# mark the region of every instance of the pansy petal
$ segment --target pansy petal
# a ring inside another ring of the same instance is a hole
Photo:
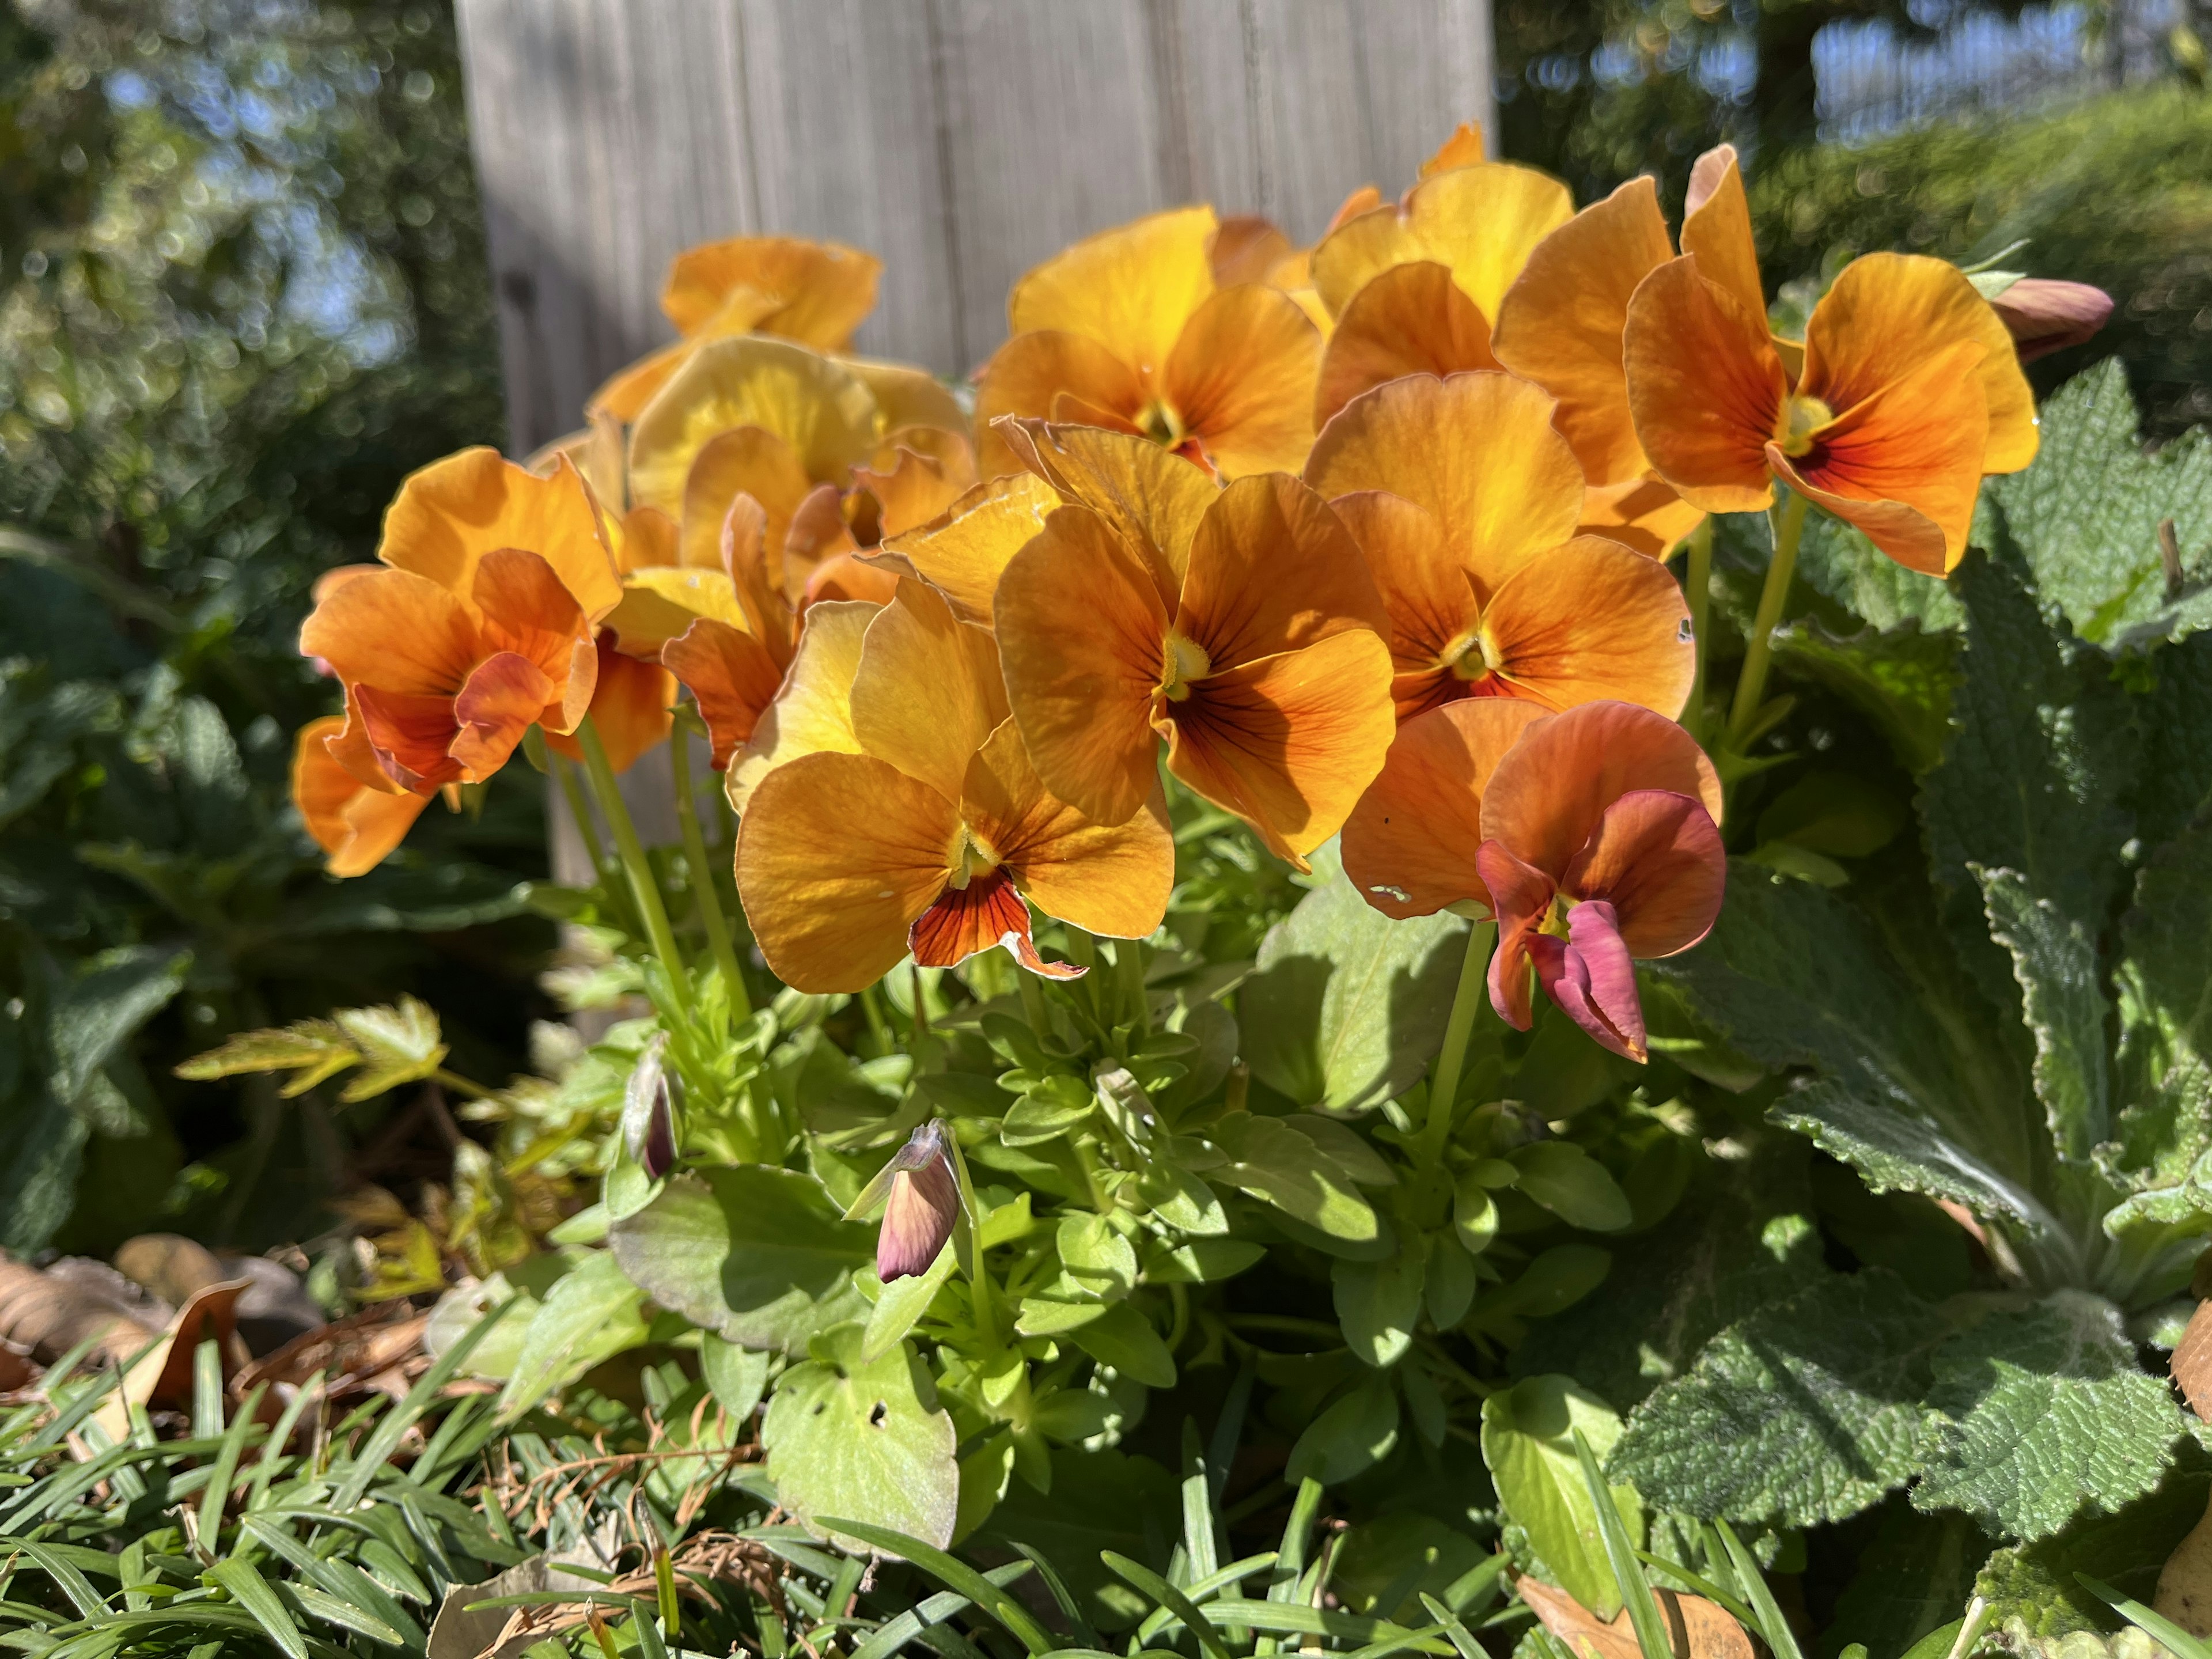
[[[1529,557],[1571,537],[1583,502],[1585,479],[1571,448],[1552,423],[1554,401],[1538,386],[1504,374],[1474,373],[1440,380],[1420,375],[1380,386],[1348,404],[1319,436],[1304,476],[1325,497],[1379,489],[1413,502],[1437,516],[1484,597]]]
[[[574,645],[591,637],[583,613],[548,563],[538,555],[516,549],[499,549],[487,553],[477,565],[471,593],[481,617],[480,649],[489,652],[513,652],[534,663],[557,688],[566,681]]]
[[[691,693],[708,726],[713,769],[725,771],[738,749],[750,740],[762,714],[776,695],[783,672],[763,644],[751,635],[718,621],[701,617],[692,622],[683,635],[668,641],[660,653],[660,662]]]
[[[740,824],[735,862],[738,890],[757,943],[773,973],[792,988],[812,994],[854,993],[872,984],[907,954],[908,929],[944,890],[958,823],[954,803],[889,764],[869,756],[816,752],[776,769],[757,786]]]
[[[1458,372],[1500,368],[1492,351],[1490,325],[1440,263],[1418,261],[1392,267],[1374,277],[1351,299],[1331,333],[1322,364],[1314,401],[1314,422],[1322,425],[1358,394],[1405,375],[1422,374],[1442,377]]]
[[[861,753],[851,721],[850,695],[867,628],[881,607],[858,601],[811,606],[791,664],[773,701],[760,717],[743,750],[726,772],[726,792],[733,809],[744,814],[754,787],[775,769],[805,754],[816,752]]]
[[[1650,557],[1662,559],[1708,515],[1701,509],[1684,501],[1672,487],[1653,475],[1616,484],[1593,486],[1586,491],[1577,533],[1595,534],[1618,541]]]
[[[1531,1024],[1532,988],[1530,979],[1532,952],[1557,890],[1552,878],[1494,839],[1481,844],[1476,862],[1499,929],[1486,976],[1493,1009],[1513,1029],[1527,1031]]]
[[[453,702],[453,717],[459,728],[447,751],[465,769],[464,781],[480,781],[501,769],[556,693],[555,684],[537,664],[514,652],[498,652],[475,666]]]
[[[1199,524],[1219,493],[1218,484],[1200,467],[1146,438],[1089,428],[1024,421],[1002,424],[1000,430],[1027,467],[1068,501],[1080,503],[1099,514],[1148,565],[1164,605],[1172,607],[1188,568],[1189,550]]]
[[[1639,961],[1668,957],[1703,939],[1719,914],[1725,888],[1726,857],[1719,832],[1702,801],[1667,790],[1635,790],[1622,795],[1603,811],[1596,827],[1566,870],[1561,887],[1574,897],[1609,902],[1629,952]]]
[[[836,484],[823,484],[811,489],[792,516],[783,538],[781,560],[785,596],[795,605],[807,591],[815,572],[824,562],[856,551],[859,545],[846,519],[842,493]]]
[[[888,604],[896,591],[902,574],[864,559],[855,551],[842,552],[817,565],[809,575],[801,602],[805,609],[822,602],[860,600],[876,604]]]
[[[1257,283],[1218,289],[1197,309],[1172,349],[1163,380],[1164,395],[1188,433],[1198,440],[1218,472],[1226,480],[1271,470],[1294,471],[1302,464],[1314,438],[1311,410],[1323,343],[1318,331],[1292,300],[1279,290]]]
[[[1479,612],[1474,589],[1462,561],[1434,515],[1407,500],[1380,491],[1360,491],[1338,497],[1330,505],[1360,549],[1385,609],[1394,666],[1401,676],[1439,672],[1448,652],[1468,638]],[[1416,711],[1401,700],[1399,713],[1402,720]]]
[[[681,563],[690,567],[711,568],[721,564],[721,540],[730,511],[741,497],[757,502],[763,514],[762,534],[767,548],[781,550],[793,518],[814,487],[798,453],[785,439],[757,425],[744,425],[716,433],[699,447],[684,477],[681,501]]]
[[[487,447],[474,447],[443,459],[410,474],[386,513],[377,556],[384,564],[425,576],[470,603],[477,562],[495,549],[526,549],[544,559],[592,622],[610,611],[621,598],[620,579],[601,526],[599,510],[572,462],[562,456],[550,477],[538,477]]]
[[[948,886],[911,926],[908,945],[918,967],[952,968],[971,957],[994,947],[1008,937],[1028,939],[1031,927],[1029,909],[1005,871],[994,869],[974,876],[963,886]]]
[[[1770,444],[1766,459],[1774,471],[1824,508],[1856,525],[1899,564],[1931,574],[1947,574],[1964,556],[1981,479],[1987,405],[1973,372],[1979,343],[1961,342],[1920,364],[1910,374],[1846,409],[1814,434],[1811,451],[1791,459]]]
[[[879,434],[886,440],[908,433],[910,446],[923,453],[949,456],[954,447],[965,450],[970,423],[957,396],[938,375],[912,364],[846,355],[836,361],[866,386],[878,408]],[[944,449],[930,447],[917,431],[931,428],[948,442]]]
[[[1725,289],[1703,276],[1694,258],[1684,258],[1659,267],[1639,285],[1629,307],[1623,350],[1638,439],[1656,468],[1687,501],[1708,512],[1762,511],[1773,499],[1763,447],[1780,431],[1787,389],[1782,364],[1767,332],[1763,315],[1745,311]]]
[[[1723,143],[1701,155],[1694,165],[1680,235],[1681,252],[1698,258],[1700,273],[1725,290],[1745,314],[1764,319],[1766,306],[1747,196],[1735,147]]]
[[[1632,790],[1669,790],[1700,802],[1717,822],[1722,809],[1721,788],[1712,763],[1686,732],[1669,719],[1637,705],[1611,701],[1583,703],[1533,724],[1494,770],[1482,807],[1483,833],[1555,880],[1562,876],[1595,829],[1605,809]]]
[[[1552,1000],[1603,1048],[1642,1064],[1647,1057],[1646,1035],[1631,955],[1615,926],[1612,907],[1599,900],[1577,905],[1568,917],[1570,938],[1565,941],[1542,935],[1530,940],[1539,980]]]
[[[458,732],[452,697],[443,696],[389,692],[365,684],[349,686],[349,701],[359,715],[362,730],[386,778],[399,787],[426,793],[447,783],[463,781],[464,767],[448,751]]]
[[[616,650],[604,634],[599,640],[598,682],[589,703],[589,712],[614,773],[624,774],[646,753],[669,738],[672,725],[672,710],[677,700],[676,679],[662,665]],[[548,729],[544,735],[548,746],[566,757],[581,761],[582,749],[575,738]]]
[[[1696,671],[1696,649],[1687,605],[1673,575],[1663,563],[1598,537],[1580,537],[1524,564],[1497,592],[1483,612],[1480,630],[1485,659],[1513,694],[1555,710],[1607,697],[1641,705],[1674,720],[1687,699]]]
[[[1486,319],[1493,318],[1504,295],[1536,245],[1573,215],[1571,198],[1565,186],[1541,173],[1509,164],[1487,162],[1443,171],[1416,184],[1401,207],[1386,207],[1364,214],[1333,231],[1316,249],[1311,261],[1315,284],[1334,315],[1341,316],[1354,294],[1383,270],[1416,259],[1433,259],[1448,265],[1459,286]]]
[[[476,655],[476,632],[463,599],[435,581],[410,572],[377,568],[327,591],[301,628],[300,647],[303,655],[323,659],[347,685],[367,684],[400,695],[452,695],[465,679]]]
[[[1838,413],[1905,380],[1961,342],[1979,343],[1984,352],[1972,372],[1982,387],[1987,407],[1987,437],[1978,471],[2007,474],[2027,465],[2038,451],[2038,428],[2033,397],[2003,319],[1957,267],[1940,258],[1882,252],[1852,260],[1815,307],[1807,327],[1802,391],[1820,398]]]
[[[937,520],[885,541],[882,552],[900,557],[945,595],[963,620],[990,625],[998,580],[1011,559],[1042,530],[1046,516],[1061,502],[1057,492],[1042,480],[1025,471],[1000,477],[973,489]]]
[[[605,380],[586,399],[586,410],[595,424],[603,418],[617,427],[630,424],[696,347],[692,340],[680,339],[629,364]]]
[[[1199,206],[1158,213],[1087,238],[1030,270],[1015,283],[1008,301],[1009,332],[1016,336],[1038,330],[1060,331],[1082,336],[1106,348],[1147,382],[1163,371],[1185,324],[1215,289],[1208,253],[1218,222],[1212,208]]]
[[[1388,649],[1376,634],[1358,629],[1330,635],[1304,648],[1258,659],[1193,683],[1188,698],[1164,705],[1171,732],[1168,764],[1175,774],[1202,796],[1251,823],[1272,851],[1304,869],[1304,856],[1337,832],[1382,766],[1395,727]]]
[[[888,471],[858,467],[853,474],[854,485],[875,498],[878,538],[887,539],[933,520],[951,508],[974,481],[941,459],[902,447],[897,449]]]
[[[1142,382],[1125,362],[1096,340],[1066,331],[1048,330],[1014,336],[996,351],[977,377],[975,419],[978,439],[977,467],[985,478],[1009,473],[1022,468],[1024,460],[997,424],[1003,416],[1043,419],[1054,416],[1055,400],[1066,395],[1108,413],[1115,420],[1131,422],[1142,410],[1146,395]]]
[[[1094,934],[1116,938],[1145,938],[1158,928],[1174,883],[1174,846],[1163,793],[1157,782],[1142,807],[1123,824],[1109,826],[1091,821],[1051,795],[1036,773],[1012,721],[1000,725],[969,765],[962,798],[962,817],[999,859],[1027,898],[1047,914]]]
[[[1504,368],[1542,386],[1559,401],[1555,420],[1592,482],[1601,484],[1638,478],[1649,465],[1636,435],[1628,399],[1622,344],[1630,300],[1644,276],[1674,257],[1652,178],[1643,176],[1622,185],[1604,200],[1589,205],[1540,243],[1500,304],[1492,348]]]
[[[1489,895],[1479,869],[1482,793],[1498,761],[1542,711],[1518,699],[1459,699],[1401,725],[1382,769],[1343,826],[1341,848],[1345,872],[1371,906],[1395,918],[1428,915],[1453,903],[1472,901],[1488,908]]]
[[[642,568],[671,567],[683,563],[683,547],[679,526],[669,515],[653,507],[638,507],[623,515],[620,520],[608,520],[607,526],[618,569],[625,576]]]
[[[428,795],[366,786],[330,752],[329,740],[339,736],[346,722],[335,715],[310,721],[297,735],[292,775],[292,798],[307,831],[327,855],[326,866],[334,876],[349,877],[362,874],[378,865],[397,848],[429,800]]]
[[[810,481],[842,480],[850,467],[872,454],[880,431],[879,411],[866,386],[847,366],[795,343],[760,335],[712,340],[695,351],[636,418],[630,438],[630,476],[634,501],[677,514],[684,508],[688,477],[702,449],[715,436],[738,428],[756,427],[786,443]]]
[[[1218,287],[1267,281],[1271,271],[1294,252],[1288,236],[1271,221],[1260,215],[1233,215],[1220,220],[1208,248],[1208,261]]]
[[[661,296],[662,309],[682,334],[758,331],[827,350],[842,350],[875,302],[881,262],[860,250],[832,243],[772,236],[731,238],[692,247],[673,258]]]
[[[1198,528],[1175,623],[1176,629],[1203,649],[1213,672],[1307,645],[1348,629],[1364,629],[1388,636],[1389,622],[1360,547],[1323,499],[1292,475],[1275,473],[1239,480],[1220,492]]]
[[[626,580],[624,601],[605,619],[603,631],[614,634],[622,650],[638,658],[651,659],[702,617],[734,628],[750,629],[752,623],[730,577],[723,571],[671,565],[638,572]]]
[[[1425,179],[1439,172],[1482,163],[1486,155],[1481,125],[1477,122],[1461,122],[1439,148],[1420,167],[1419,177]]]
[[[1101,823],[1122,823],[1138,811],[1156,782],[1156,747],[1149,710],[1164,674],[1169,618],[1151,576],[1103,519],[1086,507],[1069,505],[1050,514],[1042,532],[1006,567],[994,601],[995,629],[1007,698],[1036,768],[1054,794]]]
[[[873,754],[957,801],[972,757],[1008,714],[994,644],[989,631],[957,619],[943,597],[925,583],[900,580],[896,595],[872,619],[866,632],[849,695],[853,729],[862,752]]]

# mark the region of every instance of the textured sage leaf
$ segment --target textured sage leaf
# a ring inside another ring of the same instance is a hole
[[[2110,1097],[2106,1029],[2110,1007],[2102,990],[2095,938],[2083,921],[2062,916],[2051,901],[2035,898],[2018,872],[1977,867],[1991,936],[2010,955],[2034,1049],[2033,1077],[2056,1151],[2069,1161],[2084,1162],[2108,1133]]]
[[[1838,1521],[1860,1511],[1916,1474],[1928,1416],[1921,1402],[1929,1383],[1930,1355],[1948,1334],[1948,1324],[1886,1272],[1834,1277],[1728,1328],[1706,1346],[1687,1374],[1653,1392],[1632,1413],[1608,1468],[1656,1504],[1705,1517],[1785,1528]]]
[[[873,1259],[874,1229],[844,1219],[817,1180],[799,1171],[748,1165],[673,1176],[649,1206],[611,1227],[610,1243],[624,1272],[657,1303],[744,1346],[798,1352],[813,1333],[867,1311],[851,1283],[851,1271]]]
[[[860,1360],[861,1327],[840,1325],[818,1341],[826,1356],[794,1365],[780,1381],[763,1425],[762,1439],[780,1502],[804,1522],[828,1516],[890,1528],[940,1547],[951,1541],[958,1504],[959,1473],[955,1456],[957,1434],[951,1419],[918,1390],[915,1364],[903,1346],[867,1364]],[[866,1550],[865,1543],[831,1534],[842,1548]]]
[[[2166,1384],[2140,1370],[2117,1308],[2082,1291],[2062,1291],[2030,1310],[1992,1315],[1953,1339],[1936,1353],[1929,1405],[1942,1414],[1914,1503],[1923,1510],[1963,1509],[1992,1534],[2029,1540],[2057,1533],[2081,1510],[2113,1511],[2158,1486],[2185,1425]]]
[[[2117,1065],[2124,1103],[2106,1162],[2143,1187],[2170,1189],[2179,1185],[2212,1142],[2212,999],[2205,994],[2212,981],[2212,823],[2189,830],[2152,857],[2137,875],[2134,903],[2121,927],[2122,957],[2114,976],[2120,1012],[2121,1038]]]
[[[1255,971],[1239,989],[1237,1020],[1244,1051],[1255,1078],[1299,1105],[1346,1111],[1370,1109],[1402,1093],[1419,1079],[1440,1044],[1469,924],[1447,913],[1413,921],[1394,921],[1368,905],[1332,858],[1316,855],[1316,867],[1331,872],[1261,943]]]
[[[1606,1555],[1590,1488],[1583,1474],[1572,1435],[1579,1428],[1601,1463],[1622,1436],[1621,1420],[1606,1403],[1565,1375],[1530,1376],[1484,1401],[1481,1432],[1482,1453],[1504,1509],[1526,1532],[1530,1546],[1560,1587],[1601,1619],[1610,1619],[1622,1608],[1618,1587]],[[1644,1510],[1637,1492],[1624,1480],[1613,1480],[1609,1492],[1622,1522],[1636,1547],[1644,1542]]]

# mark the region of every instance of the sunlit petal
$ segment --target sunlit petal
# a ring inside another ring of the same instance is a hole
[[[979,470],[986,478],[1014,471],[1024,464],[998,423],[1002,417],[1053,418],[1055,400],[1066,395],[1107,413],[1109,419],[1127,423],[1141,412],[1147,395],[1143,384],[1129,364],[1093,338],[1064,331],[1050,330],[1014,336],[997,350],[978,376],[975,404]]]
[[[1389,381],[1416,373],[1441,377],[1463,371],[1498,368],[1487,322],[1441,264],[1420,260],[1383,270],[1354,295],[1336,322],[1323,356],[1315,397],[1314,421],[1323,424],[1356,396]]]
[[[1538,935],[1528,940],[1539,981],[1553,1000],[1602,1047],[1641,1064],[1646,1059],[1646,1036],[1632,957],[1616,927],[1612,906],[1600,900],[1577,905],[1568,917],[1569,939]]]
[[[873,305],[881,267],[876,258],[853,247],[787,237],[738,237],[694,246],[673,259],[661,297],[662,309],[681,333],[763,331],[826,350],[842,349]]]
[[[1268,286],[1247,284],[1216,291],[1193,314],[1170,356],[1163,380],[1164,393],[1186,432],[1199,441],[1224,479],[1272,470],[1297,471],[1314,439],[1311,410],[1323,343],[1317,329],[1289,296]]]
[[[1188,563],[1189,550],[1199,524],[1219,493],[1218,484],[1200,469],[1149,440],[1109,431],[1026,421],[1002,425],[1000,430],[1026,466],[1069,501],[1079,502],[1099,514],[1127,544],[1145,558],[1164,605],[1173,607]]]
[[[850,694],[867,628],[881,607],[857,601],[812,606],[782,685],[758,720],[744,749],[726,772],[726,793],[734,810],[744,814],[754,787],[778,767],[813,751],[859,754],[862,750],[851,724]]]
[[[1008,301],[1009,331],[1017,336],[1042,329],[1080,335],[1107,349],[1148,383],[1163,371],[1185,324],[1215,289],[1208,252],[1218,223],[1212,208],[1199,206],[1159,213],[1089,237],[1032,270],[1015,283]]]
[[[1025,471],[994,479],[969,491],[939,520],[884,542],[884,552],[899,556],[945,595],[963,619],[988,625],[993,618],[993,601],[1000,575],[1012,558],[1042,530],[1046,516],[1061,502],[1057,492],[1042,479]]]
[[[1561,889],[1581,900],[1604,900],[1613,907],[1620,936],[1637,959],[1656,959],[1686,950],[1705,937],[1719,914],[1725,886],[1726,858],[1719,831],[1702,801],[1661,789],[1629,791],[1606,808],[1592,834],[1565,871]]]
[[[851,724],[861,750],[931,785],[948,799],[957,800],[973,756],[1008,714],[996,649],[989,631],[957,618],[942,596],[922,582],[899,581],[895,598],[877,613],[866,630],[850,692]]]
[[[470,604],[477,562],[496,549],[520,549],[536,553],[550,564],[590,620],[596,621],[620,602],[620,581],[596,504],[573,464],[562,456],[551,477],[538,477],[485,447],[452,454],[408,476],[386,515],[377,556],[386,565],[427,577]]]
[[[700,446],[684,477],[681,501],[682,528],[681,562],[687,566],[712,568],[721,563],[721,538],[729,513],[739,499],[750,499],[763,514],[762,536],[768,549],[781,550],[793,518],[814,486],[799,456],[785,439],[758,426],[746,425],[716,433]]]
[[[1322,497],[1292,475],[1275,473],[1237,481],[1219,494],[1198,528],[1175,621],[1176,630],[1202,648],[1212,672],[1296,648],[1349,629],[1365,629],[1387,635],[1390,623],[1359,545]]]
[[[1441,700],[1465,691],[1449,667],[1450,653],[1470,639],[1479,611],[1472,580],[1435,516],[1408,501],[1379,491],[1362,491],[1338,497],[1331,505],[1363,552],[1388,616],[1388,636],[1396,674],[1394,693],[1401,722]]]
[[[1723,287],[1702,276],[1696,259],[1685,258],[1661,266],[1640,284],[1630,305],[1623,350],[1638,439],[1656,469],[1691,503],[1710,512],[1762,511],[1773,500],[1764,447],[1782,430],[1786,387],[1784,372],[1760,313],[1746,312]]]
[[[639,416],[630,435],[630,476],[634,501],[675,514],[684,510],[688,477],[701,451],[713,438],[738,428],[756,427],[785,443],[810,481],[838,481],[872,453],[880,433],[880,413],[868,388],[848,367],[802,346],[759,335],[711,340],[694,352]],[[710,514],[717,526],[726,499]]]
[[[1511,693],[1555,710],[1607,697],[1641,705],[1673,720],[1680,714],[1696,673],[1696,650],[1687,605],[1670,571],[1656,561],[1599,537],[1580,537],[1528,562],[1498,591],[1483,613],[1480,629],[1483,660]]]
[[[292,797],[307,831],[327,855],[326,866],[334,876],[350,877],[367,872],[395,850],[429,800],[429,795],[367,786],[331,753],[328,742],[340,735],[347,721],[335,715],[311,721],[296,734],[292,775]]]
[[[763,711],[776,694],[783,672],[764,645],[750,634],[717,621],[703,618],[693,621],[683,635],[668,641],[660,653],[661,664],[690,690],[708,727],[712,767],[718,771],[726,770],[737,750],[750,739]]]
[[[1584,847],[1607,807],[1632,791],[1660,789],[1689,796],[1717,823],[1722,809],[1721,787],[1711,763],[1680,725],[1649,709],[1620,702],[1588,702],[1532,724],[1512,750],[1500,760],[1482,802],[1482,828],[1486,839],[1496,840],[1557,882]]]
[[[451,696],[465,679],[476,655],[476,633],[464,599],[434,580],[405,571],[376,568],[326,592],[301,629],[301,653],[325,660],[347,684],[372,684],[390,693]]]
[[[1746,193],[1735,149],[1724,143],[1700,156],[1693,167],[1680,238],[1682,253],[1698,258],[1701,274],[1726,291],[1743,314],[1764,319],[1766,306]]]

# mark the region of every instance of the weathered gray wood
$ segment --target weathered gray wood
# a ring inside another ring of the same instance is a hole
[[[1493,117],[1487,0],[459,0],[472,137],[484,193],[515,450],[523,453],[578,424],[580,404],[603,376],[670,336],[656,299],[668,259],[684,246],[717,236],[774,231],[847,240],[884,259],[882,299],[856,345],[957,374],[973,369],[1003,337],[1005,293],[1020,272],[1079,236],[1183,200],[1270,215],[1301,241],[1315,236],[1347,191],[1367,181],[1395,191],[1458,120]]]

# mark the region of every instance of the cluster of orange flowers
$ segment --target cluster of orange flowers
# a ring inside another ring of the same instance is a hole
[[[1395,916],[1453,909],[1498,920],[1492,1001],[1525,1029],[1534,981],[1609,1048],[1643,1056],[1632,963],[1694,944],[1722,900],[1721,796],[1712,764],[1677,722],[1698,675],[1688,605],[1663,558],[1710,514],[1771,507],[1778,480],[1912,568],[1941,574],[1960,558],[1981,477],[2025,465],[2036,448],[2034,406],[2004,323],[1964,274],[1940,259],[1876,253],[1846,267],[1796,342],[1771,335],[1735,155],[1724,146],[1698,161],[1676,251],[1648,177],[1578,212],[1556,180],[1481,158],[1480,137],[1462,128],[1396,204],[1361,191],[1310,251],[1261,222],[1183,208],[1099,234],[1031,271],[1010,298],[1011,337],[977,375],[973,410],[923,372],[848,356],[849,335],[872,303],[878,266],[854,250],[771,238],[717,243],[678,259],[664,302],[683,337],[603,387],[583,431],[520,468],[472,450],[410,477],[387,518],[379,566],[328,577],[302,642],[345,686],[345,713],[301,733],[300,808],[342,874],[389,854],[430,795],[496,771],[533,723],[564,753],[586,715],[617,770],[666,734],[679,681],[697,704],[739,819],[737,882],[760,951],[782,980],[805,991],[856,991],[908,956],[937,966],[1003,943],[1034,971],[1065,975],[1034,949],[1030,908],[1111,938],[1146,937],[1160,923],[1174,872],[1158,763],[1295,864],[1341,830],[1345,867],[1372,903]]]

